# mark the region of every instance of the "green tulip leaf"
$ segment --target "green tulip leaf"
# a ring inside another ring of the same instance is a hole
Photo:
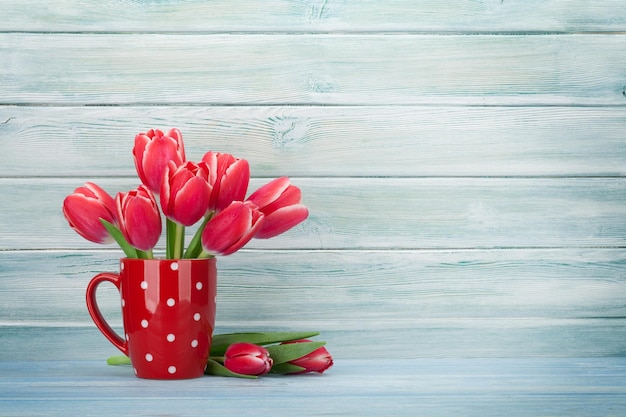
[[[234,377],[252,379],[256,379],[259,377],[252,375],[246,375],[233,372],[229,370],[225,367],[216,361],[209,359],[207,363],[207,366],[204,373],[207,375],[221,376],[228,377]]]
[[[291,341],[310,338],[319,335],[319,332],[251,332],[247,333],[234,333],[215,335],[213,336],[210,356],[223,356],[228,346],[234,343],[242,342],[253,343],[259,345],[265,345],[287,341]]]
[[[203,248],[202,249],[201,239],[202,233],[208,222],[213,216],[213,212],[205,216],[203,222],[196,231],[185,252],[183,258],[198,258],[202,252]]]
[[[120,355],[118,356],[112,356],[107,359],[107,364],[110,365],[118,366],[123,365],[130,365],[131,363],[130,358],[124,355]]]
[[[123,233],[114,225],[104,219],[100,218],[101,222],[106,229],[111,235],[118,244],[128,258],[138,258],[137,250],[131,245],[128,242],[123,235]]]
[[[282,364],[275,365],[271,368],[270,373],[273,374],[293,374],[305,371],[305,368],[295,365],[288,363],[280,363]]]
[[[275,345],[266,347],[273,361],[274,365],[282,364],[291,361],[298,359],[312,352],[320,347],[325,345],[325,342],[301,342],[297,343]]]

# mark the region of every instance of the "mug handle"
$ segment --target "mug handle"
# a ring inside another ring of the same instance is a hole
[[[86,295],[86,301],[89,313],[97,327],[108,340],[123,353],[128,356],[128,347],[127,342],[114,331],[104,318],[97,304],[96,297],[96,291],[98,286],[104,282],[112,282],[120,292],[120,274],[105,272],[94,276],[87,286]]]

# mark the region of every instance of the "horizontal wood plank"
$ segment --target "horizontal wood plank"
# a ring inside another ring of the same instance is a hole
[[[185,1],[180,0],[161,2],[143,0],[128,2],[105,0],[94,3],[67,1],[57,1],[44,8],[35,0],[10,1],[2,0],[0,4],[3,11],[3,30],[14,31],[175,31],[373,31],[617,31],[626,29],[626,14],[621,0],[594,2],[582,0],[556,0],[551,1],[529,0],[522,2],[496,1],[471,1],[455,0],[444,2],[433,0],[412,1],[406,0],[348,2],[337,0],[317,0],[305,1],[271,0],[251,2],[243,0]]]
[[[625,288],[626,250],[570,250],[372,251],[247,251],[219,259],[217,332],[272,330],[319,330],[338,357],[385,357],[391,349],[396,357],[575,356],[617,355],[626,351]],[[84,293],[89,279],[100,272],[118,270],[116,252],[19,252],[0,252],[0,328],[5,354],[26,360],[36,359],[41,349],[19,350],[24,340],[44,344],[62,358],[97,359],[97,355],[115,354],[115,350],[94,327],[86,311]],[[104,285],[99,290],[99,305],[105,316],[119,329],[121,321],[118,295],[114,287]],[[81,354],[73,346],[90,346]]]
[[[235,332],[260,331],[308,331],[321,332],[314,340],[325,341],[328,349],[336,360],[351,359],[388,359],[391,351],[395,359],[432,358],[474,358],[585,357],[602,357],[623,356],[626,349],[626,343],[623,336],[626,330],[626,319],[557,319],[539,318],[522,320],[489,318],[461,320],[463,319],[416,320],[403,326],[360,328],[353,327],[337,330],[332,329],[332,323],[308,321],[306,317],[300,317],[296,322],[278,321],[223,323],[219,321],[220,309],[218,304],[218,321],[215,334]],[[108,357],[122,354],[99,331],[92,322],[79,325],[69,323],[50,325],[39,323],[0,325],[0,339],[4,347],[0,354],[0,365],[3,361],[86,360],[97,360],[103,362]],[[335,311],[334,322],[342,320],[340,312]],[[122,328],[114,324],[114,329],[121,334]],[[376,317],[370,317],[369,322],[378,323]],[[288,313],[292,316],[299,310],[293,309]]]
[[[108,367],[101,362],[89,361],[0,363],[0,404],[4,416],[65,417],[70,409],[84,417],[120,415],[170,415],[203,416],[207,414],[224,415],[238,414],[254,416],[316,416],[325,415],[370,416],[392,415],[402,417],[420,415],[436,416],[499,417],[504,415],[513,417],[532,416],[622,417],[626,412],[624,358],[423,360],[403,361],[386,358],[380,361],[350,360],[339,362],[326,374],[288,377],[265,377],[255,381],[232,378],[210,377],[185,381],[148,381],[135,378],[128,367]]]
[[[266,107],[262,106],[208,107],[180,106],[150,107],[114,107],[108,106],[62,107],[0,106],[0,136],[3,150],[0,176],[16,177],[35,176],[135,176],[131,152],[135,135],[153,127],[165,130],[177,126],[183,133],[188,159],[198,161],[207,150],[224,151],[248,159],[255,176],[330,177],[349,176],[606,176],[626,174],[626,111],[621,107],[503,107],[375,106],[352,107],[302,106]]]
[[[626,35],[469,36],[396,35],[261,34],[255,35],[199,34],[56,34],[2,33],[0,37],[0,104],[7,104],[199,104],[386,104],[390,105],[434,103],[491,104],[530,104],[625,105],[624,82],[626,78]]]
[[[384,248],[389,249],[440,248],[539,247],[623,247],[626,242],[626,178],[439,178],[296,178],[291,181],[302,189],[304,202],[310,209],[309,219],[292,230],[273,239],[251,241],[249,248],[324,249]],[[1,249],[94,248],[99,246],[83,239],[69,227],[61,212],[63,199],[86,181],[93,181],[112,194],[137,187],[138,179],[64,178],[0,179],[0,195],[11,196],[0,207]],[[254,178],[250,186],[250,192],[269,180]],[[195,230],[192,226],[186,235],[189,240]]]

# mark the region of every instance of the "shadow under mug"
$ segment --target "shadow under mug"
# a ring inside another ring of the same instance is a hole
[[[203,259],[154,259],[150,260],[123,258],[120,262],[120,273],[104,272],[93,277],[86,290],[86,301],[89,312],[95,324],[108,340],[130,358],[136,377],[152,379],[188,379],[202,376],[207,363],[215,320],[217,271],[215,258]],[[96,293],[98,286],[105,282],[113,283],[120,292],[124,337],[118,335],[105,320],[97,304]]]

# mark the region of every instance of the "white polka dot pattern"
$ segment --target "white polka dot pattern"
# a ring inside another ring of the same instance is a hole
[[[121,300],[128,353],[138,378],[177,379],[201,376],[208,352],[213,324],[215,289],[214,281],[207,280],[206,271],[189,265],[187,260],[168,260],[159,265],[152,264],[139,275],[121,288]],[[135,274],[136,261],[126,263],[126,274]]]

